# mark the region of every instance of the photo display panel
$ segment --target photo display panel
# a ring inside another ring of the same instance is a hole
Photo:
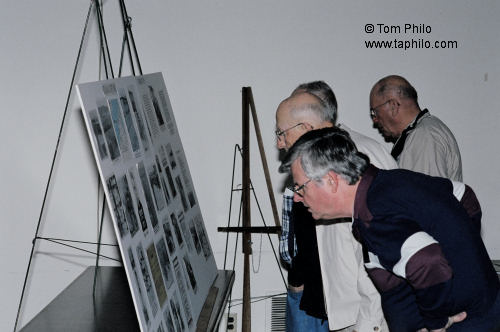
[[[157,73],[141,76],[127,77],[76,85],[87,129],[112,218],[140,326],[142,331],[195,331],[198,318],[210,288],[217,275],[217,269],[203,220],[162,74]]]

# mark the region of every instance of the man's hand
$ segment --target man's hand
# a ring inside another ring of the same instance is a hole
[[[449,317],[448,322],[444,328],[439,329],[435,330],[431,330],[431,332],[444,332],[454,323],[463,321],[466,317],[467,316],[466,312],[462,312],[453,316]],[[430,331],[425,328],[421,329],[420,329],[416,332],[428,332]]]

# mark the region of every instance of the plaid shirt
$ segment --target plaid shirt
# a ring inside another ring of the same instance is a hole
[[[290,225],[291,213],[293,201],[293,192],[287,188],[284,193],[283,196],[282,221],[282,230],[280,239],[279,244],[280,255],[283,261],[290,265],[292,264],[292,257],[294,257],[296,253],[297,249],[294,232],[290,232]],[[293,241],[293,252],[289,252],[290,241]],[[290,239],[289,237],[293,237]]]

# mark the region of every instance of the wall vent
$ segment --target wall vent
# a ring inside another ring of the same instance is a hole
[[[270,299],[270,311],[270,332],[286,332],[285,316],[286,318],[286,295],[282,296],[275,296]]]

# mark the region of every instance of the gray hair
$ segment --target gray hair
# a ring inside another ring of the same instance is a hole
[[[335,95],[333,91],[329,85],[323,81],[311,81],[313,82],[302,83],[292,92],[292,96],[293,95],[299,92],[306,92],[311,94],[317,97],[324,103],[326,107],[325,111],[326,115],[326,119],[333,124],[337,123],[336,122],[337,116],[337,111],[338,107],[337,102]]]
[[[279,169],[281,173],[290,172],[291,164],[296,160],[300,158],[300,162],[306,176],[311,179],[318,181],[326,174],[330,171],[332,171],[339,175],[351,185],[356,183],[369,165],[369,157],[358,151],[350,136],[346,131],[336,127],[322,128],[324,129],[313,130],[301,136],[290,149],[284,159]]]
[[[291,115],[295,118],[301,120],[306,119],[310,121],[314,120],[320,122],[330,122],[330,120],[328,108],[324,102],[317,96],[311,93],[300,90],[296,94],[292,94],[291,98],[299,94],[307,94],[313,97],[315,101],[313,102],[293,105],[290,110]]]

